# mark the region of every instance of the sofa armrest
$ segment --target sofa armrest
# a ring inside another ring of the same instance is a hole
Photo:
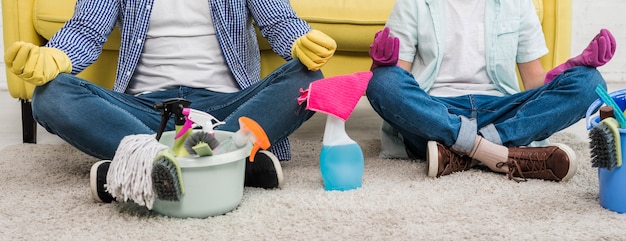
[[[4,45],[5,49],[13,43],[17,41],[24,41],[39,45],[42,45],[45,41],[36,31],[33,24],[33,9],[35,0],[2,0],[3,37]],[[34,86],[21,80],[14,74],[7,70],[7,83],[9,92],[12,97],[25,100],[31,100]]]

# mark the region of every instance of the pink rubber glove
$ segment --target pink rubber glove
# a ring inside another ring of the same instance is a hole
[[[546,74],[545,83],[548,83],[554,79],[557,75],[570,68],[578,66],[586,66],[595,68],[603,65],[610,61],[615,52],[616,46],[616,41],[612,34],[606,29],[601,29],[600,33],[597,34],[587,47],[581,54],[575,57],[571,58],[567,61],[551,70]]]
[[[370,71],[379,66],[393,66],[397,65],[399,53],[399,39],[396,37],[389,36],[390,29],[386,26],[383,30],[376,32],[374,40],[370,47],[369,53],[373,61]]]

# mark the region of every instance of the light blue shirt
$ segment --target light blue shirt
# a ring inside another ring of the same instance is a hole
[[[103,45],[116,24],[121,31],[121,43],[115,82],[113,90],[119,92],[125,92],[139,59],[147,33],[153,0],[77,0],[74,16],[50,40],[46,46],[60,49],[68,55],[71,61],[73,69],[72,74],[79,73],[95,61],[101,53]],[[274,51],[286,60],[291,60],[291,48],[294,40],[310,31],[310,26],[298,17],[292,9],[287,0],[272,0],[254,1],[232,0],[208,0],[210,5],[217,37],[226,61],[240,87],[245,88],[260,80],[260,55],[253,22],[258,26],[261,34],[267,38],[270,45]]]
[[[485,58],[487,75],[500,91],[505,94],[511,94],[519,92],[520,88],[516,72],[516,64],[528,62],[539,58],[548,53],[540,22],[531,0],[487,0],[485,12]],[[386,25],[391,29],[390,34],[400,39],[400,59],[413,63],[411,71],[422,88],[427,91],[431,88],[435,81],[442,62],[446,33],[445,3],[439,0],[397,0]]]

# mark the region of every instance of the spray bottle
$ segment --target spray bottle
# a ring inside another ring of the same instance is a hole
[[[342,191],[355,189],[362,186],[362,178],[364,170],[364,159],[362,149],[354,140],[350,139],[345,130],[345,121],[347,120],[365,91],[368,83],[372,76],[372,72],[358,72],[351,74],[330,77],[312,82],[307,90],[301,90],[301,96],[298,98],[299,104],[306,102],[306,109],[326,113],[327,117],[323,140],[323,145],[320,154],[320,169],[324,184],[325,190],[338,190]]]
[[[251,151],[249,161],[254,162],[255,155],[259,149],[266,149],[270,147],[270,142],[265,132],[257,122],[247,117],[240,117],[239,119],[240,129],[236,132],[229,138],[220,143],[220,144],[212,150],[215,155],[230,152],[242,148],[249,142],[253,142],[253,147]]]
[[[325,129],[323,139],[323,145],[320,154],[320,168],[325,188],[325,190],[336,190],[343,191],[362,187],[362,178],[364,170],[364,159],[361,147],[353,140],[348,136],[345,130],[345,121],[332,115],[327,115]]]
[[[209,132],[210,134],[214,135],[214,128],[224,123],[208,113],[200,111],[195,109],[187,108],[183,108],[182,113],[186,118],[185,123],[179,133],[175,136],[175,140],[179,138],[195,125],[193,124],[199,125],[203,131]]]
[[[178,98],[172,98],[164,101],[155,103],[153,106],[154,109],[161,111],[162,118],[159,129],[156,135],[156,139],[160,140],[162,134],[172,114],[174,114],[175,120],[175,127],[176,133],[180,132],[186,122],[185,117],[182,112],[184,108],[188,107],[192,103],[186,99]],[[188,156],[189,154],[184,147],[184,141],[189,135],[188,131],[180,138],[175,140],[172,149],[175,155],[181,157]]]

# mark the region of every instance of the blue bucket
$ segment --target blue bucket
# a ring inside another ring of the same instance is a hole
[[[626,213],[626,167],[624,167],[626,154],[626,129],[620,128],[619,131],[620,135],[622,158],[623,165],[609,170],[605,168],[598,168],[599,192],[599,200],[601,206],[609,210],[619,213]],[[589,130],[599,123],[600,119],[598,115],[594,116],[589,116],[604,104],[599,98],[593,103],[589,107],[586,114],[586,128]],[[626,108],[626,90],[618,90],[609,94],[615,101],[622,111]]]

